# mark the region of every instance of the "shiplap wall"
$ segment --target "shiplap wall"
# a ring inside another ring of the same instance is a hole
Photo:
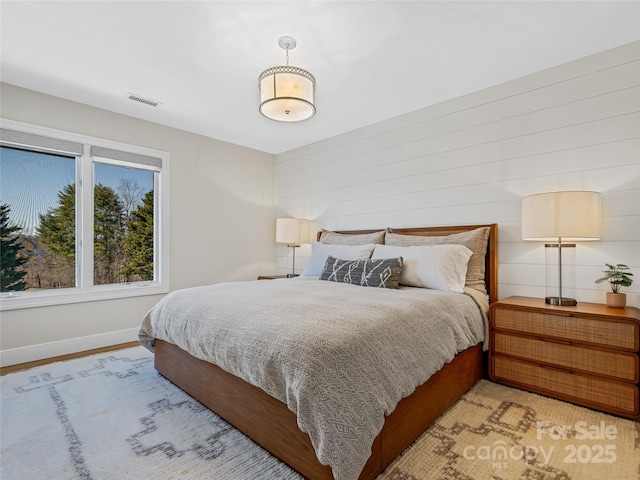
[[[640,41],[531,75],[285,153],[276,157],[276,204],[278,216],[312,218],[320,228],[348,229],[491,223],[499,223],[499,297],[514,295],[545,296],[545,254],[543,244],[521,241],[521,198],[530,194],[562,190],[591,190],[603,193],[603,235],[601,241],[579,243],[575,252],[575,295],[578,300],[603,302],[608,286],[594,284],[606,262],[630,264],[638,280],[626,290],[629,305],[640,306]],[[291,252],[284,246],[277,246],[277,272],[291,272]],[[302,270],[311,249],[303,245],[297,252],[296,271]]]

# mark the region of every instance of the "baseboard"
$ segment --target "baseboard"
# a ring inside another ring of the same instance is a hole
[[[0,367],[3,367],[25,363],[94,349],[136,341],[138,328],[123,330],[88,336],[35,345],[4,350],[0,351]]]

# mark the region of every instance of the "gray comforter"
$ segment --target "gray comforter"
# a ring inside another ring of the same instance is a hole
[[[214,364],[256,386],[283,402],[296,414],[300,429],[308,433],[320,462],[331,467],[336,480],[355,480],[369,457],[373,441],[383,426],[384,416],[392,412],[399,401],[411,393],[458,353],[484,340],[485,332],[481,310],[469,295],[415,288],[387,289],[370,288],[311,279],[294,279],[229,283],[198,287],[172,292],[151,309],[143,320],[139,332],[140,343],[152,351],[155,338],[173,343],[196,357]]]

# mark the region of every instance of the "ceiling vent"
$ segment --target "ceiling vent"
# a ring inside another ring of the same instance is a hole
[[[130,100],[148,105],[154,107],[161,105],[161,102],[155,101],[141,96],[136,94],[130,93],[129,93],[127,97]]]

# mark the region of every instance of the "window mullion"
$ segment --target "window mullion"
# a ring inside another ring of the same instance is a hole
[[[79,211],[78,218],[78,229],[80,233],[81,242],[79,258],[79,286],[84,292],[93,289],[93,238],[94,224],[93,213],[94,209],[93,186],[93,168],[92,159],[90,155],[90,146],[85,145],[79,168],[80,172],[81,183],[80,190],[81,200],[77,206]]]
[[[160,255],[164,248],[162,244],[163,238],[162,233],[162,214],[163,212],[161,202],[161,198],[162,192],[160,178],[161,173],[154,173],[154,190],[156,193],[154,197],[154,231],[157,233],[154,236],[154,281],[159,282],[162,277],[162,262],[160,258]]]

